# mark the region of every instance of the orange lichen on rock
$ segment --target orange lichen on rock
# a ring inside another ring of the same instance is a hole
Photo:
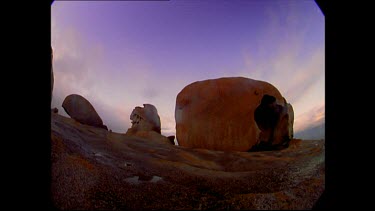
[[[80,166],[87,170],[94,170],[94,165],[92,164],[87,160],[80,157],[76,155],[69,155],[67,158],[67,162],[70,163],[74,163],[72,164]]]

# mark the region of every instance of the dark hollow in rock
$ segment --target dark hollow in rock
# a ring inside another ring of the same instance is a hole
[[[285,100],[285,106],[280,105],[276,103],[276,97],[269,95],[264,95],[259,106],[255,110],[254,115],[255,121],[261,131],[260,139],[258,144],[252,147],[249,151],[262,151],[282,149],[288,147],[288,143],[292,137],[289,137],[288,123],[289,118],[288,113],[288,106]],[[279,134],[283,133],[279,139],[279,142],[275,144],[273,143],[276,138],[275,135],[276,131]],[[277,128],[278,124],[282,124],[282,131],[277,131],[281,129],[278,126]]]
[[[175,141],[174,143],[175,136],[169,136],[167,137],[173,146],[174,144],[175,146]]]
[[[268,95],[264,95],[261,101],[261,104],[256,108],[255,113],[255,120],[261,130],[274,130],[276,126],[278,120],[282,109],[282,106],[276,104],[276,98],[272,96]],[[269,138],[272,139],[272,136]]]
[[[272,142],[274,138],[274,131],[279,120],[282,112],[283,108],[282,106],[277,104],[276,102],[276,98],[272,96],[268,95],[264,95],[261,101],[261,103],[256,109],[254,115],[256,123],[263,133],[268,133],[268,136],[262,138],[264,138],[265,139],[259,141],[264,142],[268,143],[266,144],[268,145],[272,145]]]

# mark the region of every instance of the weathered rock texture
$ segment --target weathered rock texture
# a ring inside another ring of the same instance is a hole
[[[293,135],[293,110],[291,106],[274,86],[266,82],[240,77],[222,78],[195,82],[185,87],[178,95],[176,101],[175,113],[176,127],[176,134],[179,145],[194,148],[200,148],[216,150],[235,151],[247,151],[258,147],[260,149],[273,149],[287,146]],[[254,116],[257,110],[257,118]]]
[[[160,134],[161,134],[161,124],[159,115],[155,106],[150,104],[143,104],[144,108],[137,106],[132,112],[130,116],[130,120],[132,120],[132,127],[128,129],[127,133],[125,134],[131,135],[136,133],[140,131],[154,131]]]
[[[58,209],[79,210],[185,210],[208,209],[218,210],[237,209],[311,209],[325,189],[325,146],[324,141],[303,141],[293,140],[288,148],[281,150],[258,152],[232,152],[214,151],[203,149],[194,149],[172,145],[167,142],[146,139],[107,131],[87,125],[80,124],[72,119],[51,112],[51,197],[53,205]]]
[[[75,94],[71,94],[64,99],[62,106],[68,115],[73,119],[83,124],[101,128],[108,129],[107,126],[103,125],[103,121],[102,120],[90,102],[83,97],[79,95]]]

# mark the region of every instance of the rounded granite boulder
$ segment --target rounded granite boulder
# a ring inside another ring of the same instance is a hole
[[[214,150],[231,151],[247,151],[257,149],[267,150],[282,146],[283,147],[287,146],[293,135],[293,110],[291,106],[274,86],[269,83],[242,77],[229,77],[195,82],[187,86],[177,95],[175,111],[176,129],[176,135],[179,145],[192,148],[201,148]]]
[[[90,102],[83,97],[79,95],[75,94],[71,94],[64,99],[62,106],[68,115],[73,119],[83,124],[106,129],[107,131],[107,127],[104,125],[102,120]]]

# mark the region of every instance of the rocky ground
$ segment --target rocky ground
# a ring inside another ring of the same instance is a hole
[[[55,207],[59,209],[127,209],[136,210],[161,209],[165,210],[174,209],[193,210],[208,209],[311,209],[324,191],[325,187],[325,142],[321,140],[292,140],[291,145],[286,149],[278,151],[250,152],[229,152],[194,149],[171,145],[169,141],[165,141],[157,138],[143,138],[111,132],[104,129],[81,124],[72,119],[64,117],[56,113],[51,113],[51,198]]]

